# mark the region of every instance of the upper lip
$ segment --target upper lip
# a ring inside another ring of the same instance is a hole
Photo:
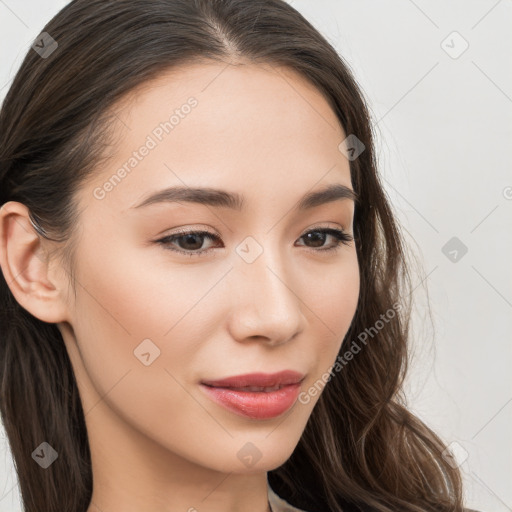
[[[303,380],[304,376],[303,374],[292,370],[285,370],[273,374],[259,373],[254,373],[235,376],[214,380],[205,380],[201,381],[203,384],[216,387],[234,387],[234,388],[251,386],[260,387],[266,387],[283,386],[298,383]]]

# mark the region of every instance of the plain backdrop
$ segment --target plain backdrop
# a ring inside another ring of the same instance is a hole
[[[511,384],[512,350],[512,157],[512,0],[390,0],[383,2],[364,0],[289,0],[291,4],[327,37],[351,68],[369,103],[377,139],[377,154],[384,184],[407,239],[419,262],[414,271],[416,309],[413,328],[413,355],[406,387],[410,408],[451,446],[456,462],[462,469],[466,487],[467,505],[483,512],[512,511],[512,388]],[[53,0],[0,0],[0,102],[4,97],[24,55],[49,19],[69,2]],[[0,512],[21,511],[17,481],[5,434],[0,423]]]

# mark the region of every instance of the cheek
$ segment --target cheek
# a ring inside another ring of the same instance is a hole
[[[346,254],[346,257],[338,264],[334,264],[321,274],[315,270],[315,280],[302,295],[305,306],[305,311],[310,311],[310,323],[315,326],[313,336],[316,341],[315,352],[317,377],[325,372],[335,361],[340,349],[341,345],[356,312],[360,289],[360,283],[359,268],[355,251]]]
[[[83,363],[90,378],[102,394],[107,391],[128,371],[137,372],[143,369],[147,374],[156,374],[155,368],[160,368],[159,373],[164,373],[168,385],[169,377],[161,368],[170,366],[171,361],[186,364],[196,348],[185,339],[183,329],[189,319],[188,314],[212,285],[217,277],[212,275],[207,279],[196,279],[192,284],[190,274],[162,269],[148,262],[147,253],[152,251],[137,251],[124,246],[120,242],[110,245],[102,244],[101,252],[93,250],[92,244],[84,244],[80,254],[80,264],[77,270],[77,300],[73,325]],[[144,359],[152,363],[147,366],[143,363]],[[149,356],[142,356],[149,351]]]
[[[356,310],[360,288],[359,268],[355,251],[346,252],[340,260],[326,266],[321,270],[317,268],[309,271],[309,275],[304,278],[301,297],[306,307],[310,309],[317,317],[317,323],[324,325],[324,330],[337,337],[341,334],[344,335],[350,324]]]

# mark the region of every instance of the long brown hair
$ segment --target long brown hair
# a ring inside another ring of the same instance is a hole
[[[410,275],[402,236],[378,175],[369,108],[347,64],[319,32],[284,0],[73,0],[43,28],[59,45],[44,59],[34,49],[29,50],[8,91],[0,113],[0,204],[14,200],[25,204],[40,235],[58,242],[65,268],[73,277],[75,227],[79,213],[76,201],[77,191],[100,165],[109,141],[113,105],[136,87],[174,67],[202,61],[266,63],[291,68],[311,82],[328,100],[346,134],[353,134],[366,146],[363,152],[350,162],[352,183],[359,197],[355,210],[354,231],[360,269],[360,295],[357,310],[340,352],[342,356],[364,332],[372,334],[357,356],[332,375],[316,405],[293,455],[280,467],[268,473],[269,482],[279,494],[293,504],[310,511],[374,510],[384,512],[463,511],[461,474],[441,456],[446,446],[428,426],[406,409],[402,386],[407,366],[407,345],[410,311]],[[92,493],[92,472],[87,432],[77,384],[58,326],[38,320],[17,303],[2,274],[0,281],[0,410],[14,460],[25,511],[34,512],[87,511]],[[57,449],[60,461],[43,470],[30,455],[44,440]],[[374,326],[386,314],[387,321],[382,329]]]

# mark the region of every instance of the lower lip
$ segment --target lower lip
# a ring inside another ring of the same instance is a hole
[[[267,419],[276,417],[282,414],[289,409],[296,402],[300,388],[300,383],[288,385],[278,390],[267,392],[241,391],[227,388],[213,387],[202,384],[200,385],[210,398],[227,409],[242,416],[257,419]]]

